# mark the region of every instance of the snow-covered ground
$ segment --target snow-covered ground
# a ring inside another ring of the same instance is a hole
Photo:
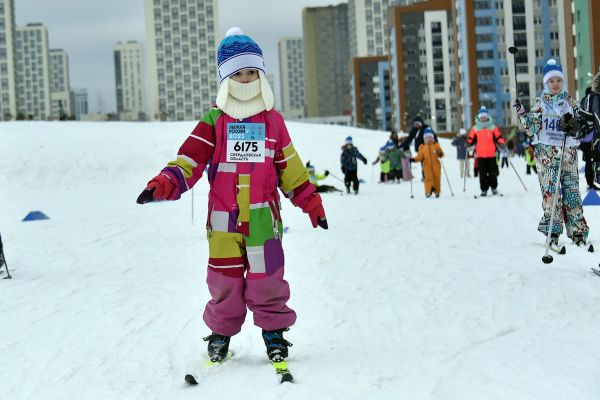
[[[323,195],[330,230],[312,229],[308,217],[284,201],[286,275],[292,290],[291,306],[298,312],[298,322],[286,336],[293,344],[288,361],[297,383],[279,385],[266,358],[260,332],[249,317],[243,331],[231,340],[235,358],[206,374],[198,387],[186,387],[183,374],[203,364],[206,346],[201,337],[210,333],[200,318],[209,294],[204,283],[208,248],[204,230],[207,184],[204,178],[194,190],[194,220],[190,192],[178,202],[138,205],[134,201],[146,182],[170,160],[195,123],[1,123],[0,127],[0,231],[14,279],[0,281],[0,399],[270,399],[512,399],[599,399],[600,345],[600,279],[589,272],[599,258],[571,245],[548,266],[542,263],[544,237],[536,231],[542,203],[535,175],[525,176],[523,159],[512,160],[530,190],[525,193],[512,170],[501,170],[500,183],[503,198],[474,199],[479,183],[472,177],[464,194],[453,147],[441,140],[448,154],[445,163],[456,196],[451,197],[445,178],[440,199],[425,199],[421,182],[414,182],[415,199],[410,199],[410,184],[377,185],[378,167],[360,165],[359,174],[366,181],[359,196]],[[339,156],[344,137],[350,133],[359,149],[372,162],[387,133],[340,127],[290,123],[288,128],[303,159],[340,177]],[[599,241],[600,209],[586,206],[592,241]],[[19,222],[31,210],[41,210],[51,218],[45,221]],[[323,183],[344,186],[332,177]]]

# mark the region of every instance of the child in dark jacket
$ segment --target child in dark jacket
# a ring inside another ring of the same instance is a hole
[[[360,159],[366,166],[367,160],[353,144],[351,136],[346,136],[345,143],[342,147],[342,153],[340,158],[341,164],[341,169],[345,176],[344,181],[346,187],[347,193],[350,193],[350,187],[352,183],[355,196],[357,195],[359,190],[359,181],[357,175],[357,159]]]

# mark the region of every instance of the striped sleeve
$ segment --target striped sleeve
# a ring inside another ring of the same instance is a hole
[[[276,122],[278,133],[278,141],[275,153],[274,162],[278,172],[279,178],[279,186],[286,197],[290,199],[295,206],[302,208],[307,204],[316,189],[314,185],[310,183],[307,171],[291,140],[283,119],[279,115]]]
[[[177,187],[171,199],[177,199],[186,191],[192,188],[201,177],[214,152],[216,144],[215,133],[215,129],[216,121],[221,114],[220,110],[214,108],[205,115],[198,124],[179,149],[176,159],[168,163],[166,168],[163,169],[162,173],[167,175]]]

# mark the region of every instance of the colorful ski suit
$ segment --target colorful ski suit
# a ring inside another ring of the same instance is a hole
[[[420,145],[418,153],[413,159],[418,162],[423,162],[423,171],[425,176],[424,185],[425,193],[429,195],[433,192],[440,194],[441,192],[441,164],[439,159],[445,155],[441,147],[438,142],[430,144],[424,144]]]
[[[177,158],[162,171],[177,185],[169,200],[177,199],[198,181],[207,165],[210,188],[208,203],[207,232],[209,247],[207,282],[212,298],[207,304],[204,313],[204,321],[213,332],[230,337],[239,332],[244,321],[247,308],[253,311],[254,324],[268,331],[285,328],[294,324],[297,314],[286,305],[290,295],[288,283],[284,279],[284,255],[281,242],[283,233],[278,190],[278,186],[295,206],[304,207],[316,189],[308,180],[307,172],[292,143],[281,115],[275,110],[264,111],[240,121],[234,119],[215,107],[205,115],[179,149]],[[246,162],[243,156],[236,152],[240,147],[235,137],[240,130],[257,132],[253,144],[264,156],[264,161]]]
[[[497,144],[504,144],[504,141],[497,126],[492,122],[491,116],[487,122],[480,121],[477,115],[475,119],[476,124],[472,128],[468,136],[467,142],[469,146],[475,144],[476,162],[476,167],[478,171],[480,183],[480,188],[482,192],[487,192],[488,189],[496,190],[498,184],[497,177],[499,173],[496,158],[496,154]]]
[[[519,123],[526,131],[529,136],[534,136],[534,150],[539,182],[542,196],[543,215],[538,225],[538,230],[546,235],[548,232],[552,210],[553,197],[557,190],[557,178],[563,142],[565,133],[558,128],[560,118],[567,113],[577,114],[579,106],[565,91],[554,96],[544,93],[529,113],[519,117]],[[563,222],[565,223],[568,237],[572,239],[581,237],[586,241],[589,229],[583,214],[582,200],[579,191],[578,160],[577,149],[579,141],[571,137],[567,137],[560,179],[559,197],[551,233],[558,234],[563,233]]]

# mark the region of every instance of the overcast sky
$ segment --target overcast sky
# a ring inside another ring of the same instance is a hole
[[[18,27],[33,22],[42,22],[49,30],[49,48],[62,48],[68,53],[70,61],[71,88],[88,88],[91,112],[97,111],[110,112],[116,111],[116,101],[112,47],[118,41],[136,40],[145,43],[144,0],[106,0],[100,1],[78,0],[15,0],[16,20]],[[219,0],[219,29],[221,38],[231,26],[239,26],[262,47],[265,58],[267,72],[278,76],[277,41],[282,37],[302,35],[302,11],[303,7],[334,5],[346,0]]]

